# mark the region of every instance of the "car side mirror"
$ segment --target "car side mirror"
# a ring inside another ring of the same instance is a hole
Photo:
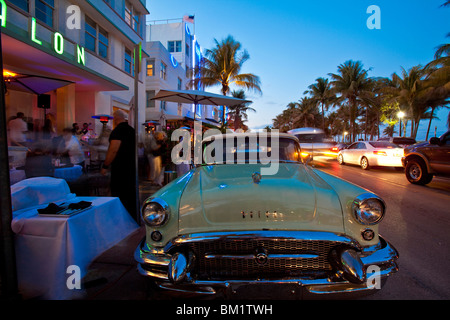
[[[440,139],[436,137],[432,137],[431,139],[430,137],[429,143],[433,145],[439,145],[440,143]]]

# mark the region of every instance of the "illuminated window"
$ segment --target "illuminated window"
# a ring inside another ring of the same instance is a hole
[[[168,51],[171,52],[181,52],[181,41],[168,41]]]
[[[36,19],[46,24],[51,27],[53,27],[53,20],[54,4],[54,0],[36,0],[35,5],[35,15]]]
[[[180,78],[178,78],[177,87],[178,90],[181,90],[182,88],[182,79]]]
[[[147,62],[147,76],[154,76],[155,72],[155,60],[153,59],[148,59]]]

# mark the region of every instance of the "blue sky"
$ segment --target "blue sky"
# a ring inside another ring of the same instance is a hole
[[[157,0],[147,0],[147,7],[150,12],[149,20],[181,18],[185,15],[195,15],[195,33],[198,41],[202,48],[213,48],[215,39],[221,40],[230,35],[240,42],[250,55],[250,60],[244,65],[243,72],[250,72],[260,76],[262,87],[262,96],[248,91],[247,97],[253,101],[252,107],[256,109],[257,113],[249,113],[249,128],[264,127],[291,102],[297,101],[303,96],[303,92],[319,77],[328,77],[328,73],[337,73],[337,66],[348,60],[361,61],[366,68],[371,68],[369,76],[391,76],[393,72],[400,73],[402,67],[408,69],[417,64],[425,65],[432,60],[437,46],[450,40],[446,36],[450,31],[450,8],[439,7],[445,0],[396,0],[392,1],[376,0],[307,1],[303,0],[208,0]],[[365,13],[370,5],[377,5],[380,9],[381,29],[369,29],[366,23],[371,14]],[[446,131],[446,121],[448,110],[442,110],[438,115],[441,121],[432,120],[432,133],[436,125],[438,136]],[[423,121],[418,138],[424,139],[428,122]],[[219,92],[219,87],[211,87],[208,91]]]

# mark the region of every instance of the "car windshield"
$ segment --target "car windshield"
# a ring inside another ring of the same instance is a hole
[[[276,139],[253,137],[247,137],[239,138],[235,137],[205,142],[203,145],[203,164],[226,164],[257,163],[266,164],[269,162],[300,162],[301,158],[299,145],[296,141],[288,138],[282,138]]]
[[[320,143],[324,141],[325,135],[321,133],[312,133],[310,134],[295,134],[295,135],[298,139],[300,143]]]
[[[399,148],[399,146],[395,144],[389,142],[383,141],[379,141],[375,142],[369,142],[369,144],[375,148],[385,148],[389,149],[394,148]]]

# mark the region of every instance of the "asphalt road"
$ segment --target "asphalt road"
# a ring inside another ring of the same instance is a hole
[[[450,299],[450,179],[444,178],[434,178],[432,182],[426,186],[411,185],[405,178],[404,172],[385,167],[373,168],[367,171],[362,170],[359,166],[345,165],[339,165],[336,160],[318,160],[313,163],[314,167],[353,183],[371,191],[383,198],[387,205],[386,215],[380,225],[380,234],[393,245],[399,251],[399,272],[391,276],[382,290],[365,299],[409,299],[432,300]]]

